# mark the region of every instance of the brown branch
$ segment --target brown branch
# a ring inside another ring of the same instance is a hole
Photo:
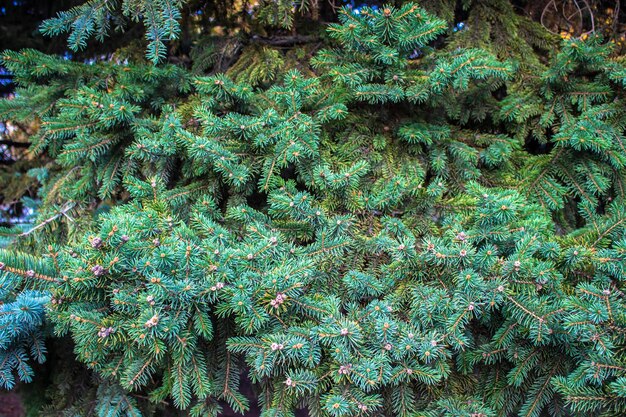
[[[30,143],[26,142],[19,142],[11,140],[0,140],[0,145],[5,145],[10,147],[21,148],[26,148],[30,147]]]
[[[251,38],[250,43],[258,43],[266,45],[275,46],[291,46],[300,44],[311,43],[318,41],[320,39],[316,36],[307,36],[299,35],[291,36],[264,38],[256,35]]]

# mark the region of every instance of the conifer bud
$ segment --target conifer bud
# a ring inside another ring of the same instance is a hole
[[[0,263],[0,271],[4,270],[6,266],[5,263],[1,262]]]
[[[36,274],[34,270],[28,270],[26,273],[27,277],[31,278],[35,277]]]
[[[285,347],[284,346],[282,343],[272,343],[271,345],[271,349],[272,351],[281,350]]]
[[[105,274],[105,269],[100,265],[96,265],[90,269],[95,276],[101,276]]]
[[[94,237],[91,241],[91,246],[95,249],[97,249],[101,247],[102,243],[102,239],[99,237]]]
[[[349,374],[352,366],[353,365],[349,364],[347,365],[341,365],[338,371],[339,374],[341,375],[345,375]]]
[[[159,320],[158,316],[155,314],[144,324],[144,327],[149,328],[156,326],[158,324]]]
[[[102,338],[106,338],[107,337],[112,333],[114,332],[114,328],[110,327],[107,328],[103,327],[102,327],[98,333],[98,336]]]

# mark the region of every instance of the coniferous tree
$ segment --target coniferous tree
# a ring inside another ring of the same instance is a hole
[[[0,252],[0,381],[5,388],[32,379],[32,364],[46,358],[45,336],[71,341],[75,358],[94,373],[94,392],[47,411],[104,416],[149,415],[165,403],[196,416],[217,415],[225,403],[241,413],[250,407],[239,388],[245,373],[256,387],[263,416],[290,416],[300,407],[315,416],[397,415],[402,416],[619,416],[626,413],[623,286],[626,227],[624,205],[623,92],[626,68],[599,37],[567,40],[539,78],[526,82],[527,67],[488,42],[478,45],[495,51],[465,47],[462,34],[441,47],[450,26],[414,3],[345,10],[328,29],[329,43],[308,60],[263,72],[246,65],[255,55],[243,53],[229,74],[196,74],[178,65],[129,62],[121,55],[93,64],[75,62],[29,50],[3,53],[3,64],[14,73],[19,86],[15,99],[0,102],[2,118],[42,120],[30,150],[51,160],[31,173],[41,184],[37,227],[1,230],[13,247]],[[70,30],[70,44],[79,49],[91,35],[104,36],[114,15],[147,19],[148,58],[156,62],[166,57],[165,40],[178,36],[179,2],[149,1],[86,3],[43,25],[51,33]],[[546,156],[529,153],[530,139],[546,146]],[[258,68],[278,54],[270,47],[252,46],[267,55]],[[532,60],[533,71],[544,64]]]

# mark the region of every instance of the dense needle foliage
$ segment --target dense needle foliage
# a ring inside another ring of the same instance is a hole
[[[501,11],[503,21],[466,29],[436,16],[454,17],[454,5],[435,1],[426,9],[414,3],[341,9],[336,21],[311,34],[295,34],[294,24],[321,19],[318,3],[267,2],[250,8],[258,17],[235,18],[236,3],[221,21],[243,26],[242,33],[200,37],[188,63],[168,47],[188,31],[184,2],[167,0],[88,1],[43,23],[42,30],[49,34],[69,33],[69,47],[77,51],[136,20],[146,25],[146,61],[130,46],[101,61],[79,62],[29,49],[3,52],[2,63],[13,75],[18,86],[13,97],[0,101],[1,118],[31,125],[29,153],[39,157],[28,172],[38,197],[23,200],[37,211],[34,223],[1,228],[0,279],[0,387],[28,391],[28,381],[47,386],[50,404],[34,413],[83,416],[218,415],[227,406],[242,414],[258,401],[263,416],[291,416],[300,408],[312,416],[623,416],[626,412],[626,136],[626,62],[617,44],[592,31],[558,41],[539,24],[517,14],[507,1],[466,2],[463,11],[473,23],[484,13]],[[283,26],[272,35],[251,35],[263,25]],[[242,394],[242,380],[253,385],[255,398]],[[37,383],[37,369],[47,370]]]

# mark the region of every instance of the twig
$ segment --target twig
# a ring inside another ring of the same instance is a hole
[[[64,207],[58,213],[42,222],[28,231],[22,233],[17,236],[19,237],[26,236],[39,229],[45,226],[55,220],[61,216],[66,216],[70,221],[74,220],[66,214],[70,210],[75,207],[76,204],[73,202],[70,203],[66,203]]]
[[[591,33],[595,33],[595,17],[594,15],[591,7],[587,1],[588,0],[582,0],[584,3],[589,13],[592,27],[591,29],[592,30],[584,33],[588,34]],[[582,19],[582,10],[581,12],[581,21]],[[578,3],[575,0],[576,4]]]
[[[5,145],[10,147],[21,148],[26,148],[30,147],[31,144],[26,142],[19,142],[11,140],[0,140],[0,145]]]
[[[549,7],[552,5],[554,6],[554,10],[558,12],[558,8],[555,2],[555,0],[550,0],[552,1],[548,2],[542,11],[540,18],[540,22],[543,27],[551,33],[557,35],[559,34],[557,32],[553,32],[544,22],[544,17]]]
[[[144,400],[151,401],[150,397],[138,394],[131,394],[131,396]],[[161,399],[160,404],[167,406],[171,406],[169,405],[171,404],[164,400],[162,400]]]
[[[563,3],[563,7],[562,12],[563,16],[567,22],[570,22],[570,19],[574,17],[577,13],[580,15],[581,21],[581,25],[584,24],[583,13],[577,1],[578,0],[573,0],[573,2],[577,10],[577,12],[572,13],[570,16],[566,17],[565,14],[565,2]]]
[[[333,11],[333,13],[337,13],[337,9],[338,10],[341,8],[335,4],[334,0],[328,0],[328,2],[331,7]]]
[[[616,4],[614,10],[614,17],[612,27],[613,25],[613,33],[616,33],[617,31],[617,26],[619,22],[619,18],[620,6],[621,1],[620,0],[616,0]]]
[[[319,38],[315,36],[306,36],[297,35],[293,36],[265,38],[258,36],[253,36],[250,42],[253,43],[259,43],[268,45],[273,46],[291,46],[299,44],[310,43],[317,41]]]

